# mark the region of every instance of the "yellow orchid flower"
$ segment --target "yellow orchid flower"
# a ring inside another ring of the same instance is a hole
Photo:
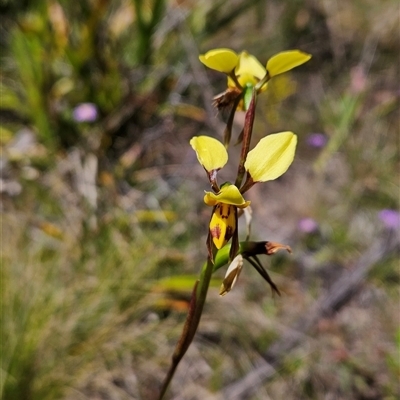
[[[266,91],[268,79],[288,71],[308,61],[311,57],[311,55],[298,50],[291,50],[278,53],[270,58],[265,67],[252,55],[244,51],[238,54],[232,50],[224,48],[210,50],[204,54],[199,56],[200,61],[209,68],[224,73],[228,75],[227,91],[215,98],[215,104],[222,107],[226,106],[227,100],[238,96],[237,89],[243,92],[244,97],[249,96],[253,87],[259,84],[258,92]],[[238,108],[247,110],[246,97],[243,104],[239,104]]]
[[[204,201],[207,205],[215,207],[214,208],[209,226],[209,231],[213,242],[216,248],[220,249],[236,234],[235,238],[237,238],[237,208],[245,208],[249,206],[250,201],[245,201],[239,190],[236,186],[229,183],[223,185],[218,193],[209,192],[205,192]]]
[[[234,72],[238,82],[243,87],[254,87],[260,80],[264,78],[266,74],[266,70],[264,66],[253,56],[244,51],[239,55],[237,64]],[[235,87],[237,86],[233,80],[233,79],[228,76],[228,87]],[[265,84],[262,89],[263,90],[267,89]]]
[[[268,71],[269,76],[272,77],[288,71],[310,60],[311,55],[299,50],[291,50],[278,53],[270,58],[265,67],[253,56],[244,51],[238,54],[232,50],[224,48],[220,48],[211,50],[204,54],[199,56],[199,60],[207,67],[229,75],[234,71],[234,73],[243,88],[249,84],[254,86],[257,82],[264,78]],[[231,80],[227,83],[234,84]]]
[[[291,132],[282,132],[275,134],[269,135],[261,140],[248,154],[244,166],[248,174],[248,178],[241,190],[231,183],[226,183],[219,188],[216,182],[216,172],[224,166],[229,158],[224,145],[216,139],[205,136],[199,136],[191,139],[190,144],[195,151],[199,162],[207,172],[209,179],[214,188],[218,188],[213,192],[205,192],[204,201],[207,205],[214,207],[209,226],[210,236],[216,248],[220,250],[233,236],[237,242],[237,209],[249,207],[250,202],[243,198],[242,194],[257,182],[263,182],[275,179],[282,175],[289,167],[293,160],[298,137]]]
[[[212,241],[217,249],[222,248],[233,236],[235,244],[232,248],[234,252],[237,247],[238,239],[237,228],[237,208],[245,208],[251,203],[245,200],[237,187],[227,182],[219,188],[216,182],[216,172],[225,165],[228,159],[228,154],[223,144],[216,139],[205,136],[198,136],[191,139],[190,144],[195,151],[199,162],[207,172],[211,184],[215,192],[205,192],[204,201],[207,205],[214,207],[209,226],[209,243]]]
[[[221,249],[235,234],[237,238],[237,208],[245,208],[250,205],[250,201],[245,201],[237,186],[227,183],[223,185],[218,193],[209,192],[205,192],[204,201],[208,206],[214,206],[214,208],[210,222],[209,229],[212,240],[217,249]]]

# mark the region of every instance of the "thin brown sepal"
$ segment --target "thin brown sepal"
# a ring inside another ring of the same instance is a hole
[[[207,234],[206,244],[208,255],[209,258],[213,265],[214,263],[213,246],[213,242],[210,230],[208,230],[208,236]]]
[[[213,97],[213,101],[212,105],[220,111],[229,108],[236,102],[237,102],[236,107],[233,108],[236,109],[238,103],[239,103],[242,93],[242,91],[237,88],[228,88],[227,90]]]
[[[210,223],[213,216],[216,208],[218,206],[214,206],[211,213],[210,220],[208,226],[208,233],[206,241],[206,245],[208,254],[208,256],[212,264],[214,264],[214,249],[215,247],[213,242],[211,233],[210,228]]]
[[[239,90],[243,90],[243,88],[240,84],[235,74],[235,69],[234,69],[228,74],[229,76],[234,82],[236,86]]]
[[[238,136],[236,143],[234,145],[236,146],[242,143],[243,141],[244,134],[244,130],[243,128]]]
[[[238,105],[242,98],[242,96],[238,94],[238,97],[234,99],[232,106],[224,132],[223,137],[224,135],[224,144],[226,148],[228,148],[230,141],[231,137],[234,118]]]
[[[229,255],[229,262],[232,262],[233,260],[236,256],[239,250],[239,246],[238,229],[238,212],[236,207],[234,207],[235,217],[235,231],[232,238],[232,242]]]
[[[246,258],[250,263],[269,284],[270,285],[272,290],[278,294],[280,296],[281,294],[279,290],[275,284],[272,280],[268,273],[264,268],[258,259],[256,255],[251,258]]]

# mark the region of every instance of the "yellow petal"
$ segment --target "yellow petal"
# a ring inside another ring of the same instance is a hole
[[[251,55],[246,52],[242,52],[239,57],[238,64],[235,69],[235,75],[239,77],[241,76],[254,77],[258,80],[261,80],[266,74],[266,70],[262,64],[257,60],[257,58]],[[245,87],[245,84],[241,85]],[[250,83],[254,85],[251,81]]]
[[[237,212],[237,208],[231,205],[220,203],[216,207],[211,218],[209,226],[210,233],[212,238],[213,242],[217,249],[220,249],[231,239],[235,232],[236,228]]]
[[[272,77],[290,70],[308,61],[311,57],[311,55],[297,50],[292,50],[290,51],[280,52],[269,59],[266,67],[269,73],[270,77]]]
[[[208,172],[221,169],[226,163],[228,159],[228,155],[226,150],[223,144],[216,139],[206,136],[197,136],[199,137],[194,137],[190,140],[190,144],[195,151],[199,162]]]
[[[220,288],[220,296],[223,296],[227,294],[234,286],[241,272],[243,265],[243,258],[241,254],[240,254],[234,258],[227,271],[225,275],[225,277],[222,284]]]
[[[233,51],[229,49],[225,48],[220,48],[218,49],[214,49],[209,51],[205,54],[199,56],[199,60],[206,66],[209,68],[228,74],[233,71],[237,64],[240,57]]]
[[[242,52],[239,57],[239,61],[237,67],[236,65],[235,74],[238,76],[245,75],[247,74],[255,77],[259,80],[263,78],[266,74],[266,70],[263,65],[259,62],[257,58],[251,55],[246,52]]]
[[[207,205],[213,206],[219,203],[222,203],[235,206],[241,208],[247,207],[250,203],[250,201],[245,201],[243,197],[238,188],[235,185],[229,184],[222,187],[221,188],[220,192],[216,194],[212,192],[205,192],[204,201]]]
[[[263,182],[275,179],[285,173],[293,161],[297,142],[297,136],[291,132],[282,132],[275,134],[271,134],[260,140],[254,149],[249,152],[245,164],[245,168],[250,174],[254,182]]]

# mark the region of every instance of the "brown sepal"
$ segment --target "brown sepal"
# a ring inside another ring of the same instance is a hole
[[[208,233],[206,241],[206,245],[209,257],[211,262],[214,264],[214,255],[213,253],[214,245],[212,237],[209,226],[212,218],[214,214],[215,210],[217,206],[214,206],[212,210],[212,211],[210,219],[208,226]]]
[[[273,292],[275,292],[280,296],[281,294],[279,290],[275,284],[272,280],[268,273],[262,265],[256,255],[251,258],[247,258],[247,260],[257,271],[270,286]]]
[[[243,92],[239,89],[235,87],[236,88],[229,88],[224,92],[217,95],[213,98],[213,106],[217,108],[220,111],[230,107],[234,105],[235,102],[242,93]]]
[[[229,258],[229,262],[232,262],[233,260],[236,256],[239,250],[239,246],[238,229],[238,211],[236,207],[234,207],[235,217],[235,226],[236,228],[233,234],[231,247],[230,249]]]
[[[292,253],[290,246],[282,244],[275,242],[271,242],[267,241],[265,244],[266,254],[268,255],[272,255],[276,253],[277,251],[281,250],[285,250],[289,253]]]

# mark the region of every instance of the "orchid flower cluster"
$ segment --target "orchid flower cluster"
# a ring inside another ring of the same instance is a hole
[[[231,242],[229,257],[231,263],[219,294],[224,295],[231,290],[237,279],[243,264],[243,256],[240,251],[238,235],[238,215],[250,205],[250,201],[246,201],[243,196],[254,184],[276,179],[286,172],[293,161],[298,137],[293,132],[287,131],[265,136],[251,151],[249,148],[254,120],[257,96],[266,90],[270,79],[304,63],[310,59],[310,55],[297,50],[278,53],[269,59],[265,67],[253,56],[245,52],[239,54],[229,49],[214,49],[199,57],[200,61],[208,67],[227,74],[227,90],[214,98],[214,103],[217,108],[231,107],[230,117],[224,133],[224,144],[211,137],[201,136],[192,138],[190,143],[207,174],[212,190],[205,193],[204,202],[213,208],[210,221],[207,245],[209,257],[213,262],[215,253]],[[243,143],[236,180],[234,184],[227,182],[219,186],[217,180],[218,171],[228,162],[228,154],[226,149],[229,145],[231,135],[233,118],[237,110],[246,111],[245,123],[237,141]],[[254,262],[248,259],[271,285],[275,291],[279,292],[256,257]],[[276,244],[275,250],[282,248],[291,251],[288,246]],[[265,249],[264,254],[271,254],[271,250]]]
[[[255,242],[249,240],[249,233],[245,241],[239,242],[238,227],[238,217],[245,213],[249,232],[251,219],[250,202],[243,197],[249,189],[256,184],[276,179],[286,172],[294,158],[297,141],[297,137],[291,130],[268,135],[259,141],[252,150],[250,147],[258,95],[267,90],[269,81],[278,75],[288,71],[308,61],[312,56],[298,50],[287,51],[276,54],[268,60],[265,67],[252,55],[245,52],[239,54],[229,49],[221,48],[209,51],[198,58],[204,65],[227,76],[227,90],[213,98],[216,109],[229,109],[229,115],[223,137],[223,143],[216,139],[208,136],[198,136],[191,139],[190,144],[196,153],[199,162],[205,170],[212,190],[206,191],[204,197],[205,204],[212,207],[207,240],[208,258],[194,287],[188,313],[182,333],[175,349],[170,367],[160,391],[159,400],[164,397],[178,365],[192,342],[201,317],[212,275],[219,268],[230,263],[220,290],[220,296],[227,294],[233,287],[241,271],[244,259],[248,261],[270,285],[273,291],[279,294],[278,289],[257,257],[262,254],[271,255],[281,249],[291,251],[289,246],[269,241]],[[228,151],[234,118],[236,111],[246,111],[243,128],[237,139],[237,144],[241,144],[241,150],[235,183],[228,182],[218,185],[218,173],[228,161]]]

